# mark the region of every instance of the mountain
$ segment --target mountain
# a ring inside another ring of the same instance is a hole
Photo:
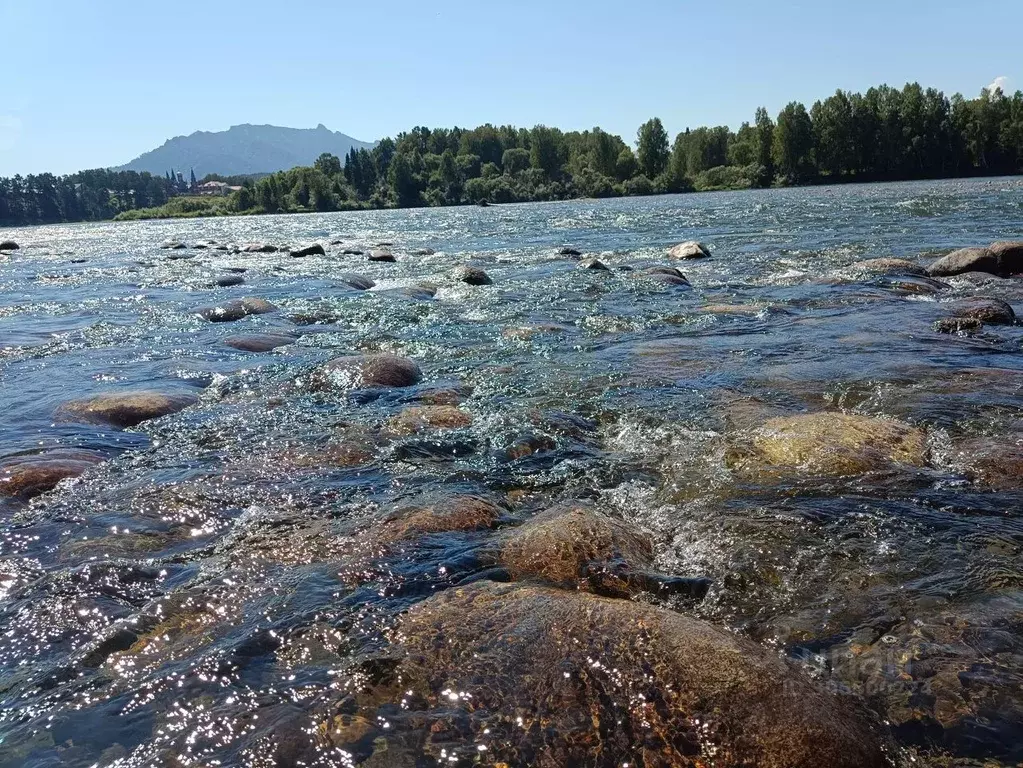
[[[311,165],[320,154],[328,152],[343,159],[351,148],[372,148],[374,144],[359,141],[341,133],[331,131],[321,124],[314,129],[299,129],[262,125],[242,124],[220,132],[196,132],[190,135],[172,138],[159,147],[143,154],[117,170],[145,171],[161,175],[172,169],[183,172],[187,178],[189,169],[193,169],[198,179],[212,172],[225,176],[264,173]]]

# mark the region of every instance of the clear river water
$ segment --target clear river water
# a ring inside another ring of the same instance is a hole
[[[29,459],[70,460],[77,470],[49,491],[0,496],[0,767],[364,765],[555,765],[535,742],[560,738],[555,725],[508,748],[498,705],[480,727],[478,705],[400,722],[401,703],[375,718],[352,691],[368,685],[397,641],[394,628],[411,608],[444,592],[487,581],[539,583],[487,554],[542,511],[571,500],[643,532],[652,544],[648,571],[711,583],[704,597],[640,589],[623,598],[707,622],[777,656],[827,694],[854,700],[893,744],[893,764],[1016,766],[1023,752],[1023,326],[987,325],[976,333],[938,333],[933,325],[964,297],[993,296],[1023,310],[1023,280],[972,275],[943,279],[856,268],[859,261],[893,256],[924,264],[951,249],[1023,237],[1023,178],[792,189],[506,206],[55,226],[0,231],[21,249],[0,256],[0,468]],[[810,447],[765,468],[764,425],[824,413],[896,425],[922,444],[886,463],[886,444],[844,443],[846,422],[820,422]],[[386,352],[415,360],[423,378],[412,387],[312,387],[313,372],[332,358]],[[140,390],[188,396],[189,407],[127,428],[66,416],[67,401]],[[468,497],[500,509],[498,518],[469,526],[422,525],[415,539],[383,533],[408,506]],[[577,764],[728,765],[741,763],[651,756],[635,741]],[[275,310],[212,323],[197,311],[243,297],[265,298]],[[324,256],[238,250],[251,242],[293,247],[322,242]],[[676,262],[665,251],[688,239],[706,243],[713,257]],[[281,345],[253,352],[224,343],[228,338],[271,333]],[[483,268],[493,284],[470,285],[451,278],[463,263]],[[651,277],[652,265],[678,267],[691,285]],[[607,269],[582,269],[564,245],[599,259]],[[365,253],[374,248],[390,248],[396,261],[369,261]],[[369,291],[353,287],[353,272],[374,281]]]

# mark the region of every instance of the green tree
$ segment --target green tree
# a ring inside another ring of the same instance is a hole
[[[639,171],[639,165],[635,155],[630,148],[624,147],[620,152],[616,162],[616,177],[618,181],[623,182],[636,176]]]
[[[340,159],[335,155],[328,153],[322,153],[314,163],[313,167],[329,178],[342,173],[342,167]]]
[[[652,179],[664,172],[667,168],[669,157],[669,140],[660,118],[653,118],[642,125],[637,132],[637,151],[639,167],[642,172],[648,179]]]
[[[813,145],[813,136],[812,123],[804,105],[797,102],[790,102],[779,115],[773,139],[774,148],[773,155],[777,170],[791,182],[797,183],[810,177],[813,171],[812,155]]]

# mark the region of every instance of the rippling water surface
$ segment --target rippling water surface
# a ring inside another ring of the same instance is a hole
[[[958,298],[981,295],[1004,299],[1023,312],[1023,280],[866,275],[849,265],[878,256],[927,260],[951,248],[1023,237],[1023,180],[990,179],[472,208],[61,226],[1,232],[23,246],[0,260],[0,449],[5,462],[58,449],[95,450],[104,460],[34,499],[0,497],[0,766],[426,765],[488,763],[480,733],[411,755],[387,744],[389,723],[366,721],[345,739],[323,737],[337,702],[389,642],[391,627],[408,607],[456,584],[507,576],[480,555],[508,530],[561,501],[581,500],[653,535],[655,570],[674,576],[710,578],[713,586],[700,603],[645,593],[634,596],[723,626],[789,659],[823,687],[855,695],[885,724],[908,758],[948,765],[1013,765],[1023,760],[1023,447],[1023,327],[991,325],[973,336],[936,333],[932,326]],[[768,419],[835,412],[896,420],[923,432],[925,460],[866,472],[762,474],[739,471],[735,453]],[[495,528],[426,534],[402,547],[384,546],[376,532],[393,511],[426,497],[485,497],[503,510]],[[141,389],[198,396],[195,406],[125,431],[58,418],[61,403],[97,394]],[[417,360],[425,377],[415,388],[324,393],[306,387],[311,371],[333,357],[385,351]],[[651,281],[642,268],[667,263],[665,248],[690,238],[707,243],[714,258],[680,263],[691,289]],[[445,430],[409,431],[394,419],[411,406],[455,403],[472,421]],[[326,256],[159,248],[167,239],[196,243],[326,244]],[[195,310],[250,295],[270,300],[278,311],[222,323],[205,321]],[[294,343],[254,354],[223,344],[227,337],[267,332],[295,334]],[[475,287],[449,278],[463,262],[484,268],[494,285]],[[557,250],[566,244],[600,258],[609,271],[584,270]],[[391,242],[396,264],[342,252]],[[976,467],[992,455],[1008,467],[995,482]],[[350,287],[347,272],[376,281],[369,292]],[[242,274],[242,285],[216,287],[218,276]]]

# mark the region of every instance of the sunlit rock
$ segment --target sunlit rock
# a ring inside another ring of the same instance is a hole
[[[485,271],[477,267],[466,265],[460,265],[453,270],[451,275],[454,280],[471,285],[480,286],[490,285],[494,282]]]
[[[267,352],[276,348],[293,344],[297,341],[298,337],[290,334],[267,333],[263,334],[232,336],[225,339],[223,344],[239,350],[250,352]]]
[[[599,766],[642,765],[663,768],[696,768],[707,764],[722,768],[880,768],[887,765],[883,738],[848,702],[821,691],[773,653],[699,620],[644,604],[545,588],[484,583],[447,591],[413,607],[394,633],[396,668],[379,667],[362,697],[358,713],[372,720],[379,706],[394,702],[385,729],[378,719],[370,732],[358,731],[369,745],[377,735],[436,759],[476,758],[483,753],[490,765]],[[348,738],[324,730],[324,737],[341,746]]]
[[[779,417],[770,420],[751,433],[746,444],[736,446],[728,458],[732,468],[742,473],[756,474],[764,470],[808,471],[815,474],[836,475],[850,475],[885,469],[895,465],[922,467],[927,463],[928,452],[925,432],[899,421],[833,412],[823,412],[802,415]]]
[[[106,424],[120,428],[132,427],[146,421],[178,412],[196,403],[198,398],[194,395],[179,393],[170,394],[153,391],[136,391],[132,392],[114,392],[78,400],[69,401],[60,406],[56,414],[59,421],[76,421],[95,424]]]
[[[413,360],[389,354],[368,354],[336,358],[313,371],[309,378],[312,389],[320,391],[337,390],[349,390],[369,387],[400,388],[413,386],[422,380],[422,371]]]
[[[195,313],[212,322],[229,322],[236,321],[248,316],[270,313],[278,309],[275,305],[263,299],[248,297],[229,301],[221,305],[197,309]]]
[[[695,241],[688,241],[670,248],[667,253],[670,258],[687,260],[707,258],[712,255],[708,247],[702,243]]]
[[[50,491],[62,480],[79,476],[92,466],[106,460],[103,455],[92,451],[69,449],[57,449],[35,454],[16,456],[0,460],[0,496],[14,497],[27,499]]]
[[[424,405],[407,408],[388,422],[389,429],[396,434],[405,435],[428,431],[457,429],[464,428],[472,424],[472,418],[470,414],[453,405]]]

